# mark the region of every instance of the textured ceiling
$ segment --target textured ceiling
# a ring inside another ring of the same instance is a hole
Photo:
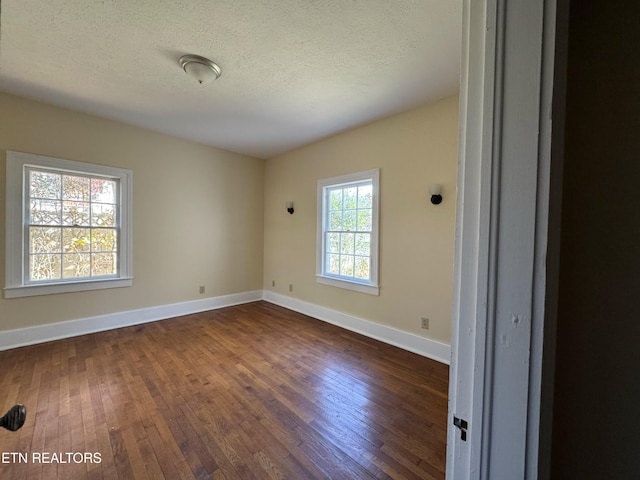
[[[269,158],[318,139],[458,92],[461,26],[461,0],[2,0],[0,15],[0,90],[166,133],[256,157]],[[222,76],[212,83],[200,85],[181,70],[177,59],[186,52],[206,56],[222,66]]]

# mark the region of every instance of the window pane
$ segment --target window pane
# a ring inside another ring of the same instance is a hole
[[[353,209],[357,208],[357,187],[352,187],[344,189],[344,204],[343,209]]]
[[[356,231],[357,224],[356,220],[357,218],[356,214],[356,210],[347,210],[343,212],[343,230],[348,231]]]
[[[358,187],[358,208],[372,208],[372,185],[367,185]]]
[[[339,253],[340,249],[340,234],[338,233],[329,233],[328,236],[327,250],[331,253]]]
[[[86,202],[64,201],[62,207],[63,225],[74,226],[88,226],[90,217],[90,204]]]
[[[338,189],[336,190],[330,190],[329,197],[329,210],[342,210],[342,189]]]
[[[92,272],[93,276],[113,275],[117,274],[117,257],[115,253],[99,253],[95,254],[92,254]]]
[[[358,231],[371,231],[372,221],[372,211],[369,209],[357,210],[358,221],[357,228]]]
[[[43,253],[57,253],[61,252],[61,229],[54,227],[29,227],[30,238],[29,245],[29,249],[30,253],[38,254]]]
[[[117,249],[117,233],[116,229],[93,229],[92,250],[95,252],[115,252]]]
[[[30,281],[38,281],[58,279],[60,278],[61,254],[38,254],[36,255],[30,255]]]
[[[91,205],[91,224],[95,227],[116,227],[116,205],[106,205],[102,203],[95,203]]]
[[[369,275],[370,269],[369,267],[370,263],[370,259],[367,257],[355,257],[355,263],[354,274],[355,278],[362,279],[370,279],[370,273]]]
[[[72,253],[63,255],[63,278],[68,278],[89,277],[91,274],[90,253]]]
[[[63,242],[63,251],[66,253],[89,252],[91,249],[91,230],[88,228],[64,228],[62,236]]]
[[[91,179],[91,201],[94,202],[116,204],[116,197],[117,185],[115,181],[102,179],[95,179]]]
[[[354,238],[355,234],[351,233],[341,233],[341,239],[340,252],[343,254],[354,254]]]
[[[332,255],[327,255],[327,260],[326,269],[328,273],[338,275],[340,271],[340,256],[335,254],[330,254]]]
[[[30,223],[38,225],[60,225],[62,208],[61,202],[57,200],[49,200],[31,199],[30,204]]]
[[[332,212],[330,213],[329,230],[339,231],[342,230],[342,212],[340,211],[335,211],[337,212]]]
[[[35,198],[60,199],[61,191],[61,175],[37,171],[30,171],[30,197]]]
[[[63,200],[90,201],[89,191],[90,183],[89,178],[66,175],[62,177],[62,196]]]
[[[353,272],[354,268],[354,257],[352,256],[342,255],[340,258],[340,275],[352,277],[354,276]]]
[[[363,233],[355,234],[355,254],[357,255],[370,256],[370,234]]]

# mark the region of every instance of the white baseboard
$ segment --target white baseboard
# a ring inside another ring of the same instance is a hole
[[[260,300],[263,294],[262,290],[253,291],[173,304],[164,305],[91,317],[0,332],[0,351],[23,346],[108,330],[166,319]]]
[[[436,341],[367,320],[356,317],[334,310],[290,297],[265,290],[262,298],[266,301],[338,326],[375,339],[432,359],[448,365],[450,364],[450,345]]]
[[[450,349],[449,345],[317,305],[268,291],[254,291],[140,309],[11,330],[0,332],[0,351],[76,336],[156,321],[255,301],[264,300],[375,339],[435,360],[445,364],[450,364]]]

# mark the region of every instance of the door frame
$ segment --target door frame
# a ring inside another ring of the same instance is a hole
[[[566,32],[564,10],[558,11],[559,0],[463,0],[463,28],[457,209],[447,455],[447,479],[545,478],[548,466],[552,397],[559,236],[548,228],[559,221],[561,190],[563,107],[564,62],[562,33]],[[467,421],[466,441],[461,440],[461,429],[453,425],[454,416]]]

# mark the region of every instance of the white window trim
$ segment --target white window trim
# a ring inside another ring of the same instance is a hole
[[[379,176],[379,169],[370,170],[319,180],[317,188],[317,236],[316,259],[316,279],[318,283],[374,295],[379,295],[378,267],[379,263]],[[325,255],[324,234],[324,213],[326,198],[324,194],[324,187],[344,185],[361,181],[371,180],[373,185],[372,206],[371,257],[371,278],[370,282],[335,277],[324,274],[324,259]]]
[[[132,266],[132,170],[92,164],[12,151],[7,151],[6,180],[6,264],[4,297],[9,298],[123,287],[132,286]],[[27,166],[37,168],[50,168],[75,173],[102,175],[118,178],[120,182],[119,195],[120,216],[119,257],[119,276],[112,278],[84,279],[60,282],[52,282],[44,284],[24,284],[24,217],[26,209],[24,197],[24,171]]]

